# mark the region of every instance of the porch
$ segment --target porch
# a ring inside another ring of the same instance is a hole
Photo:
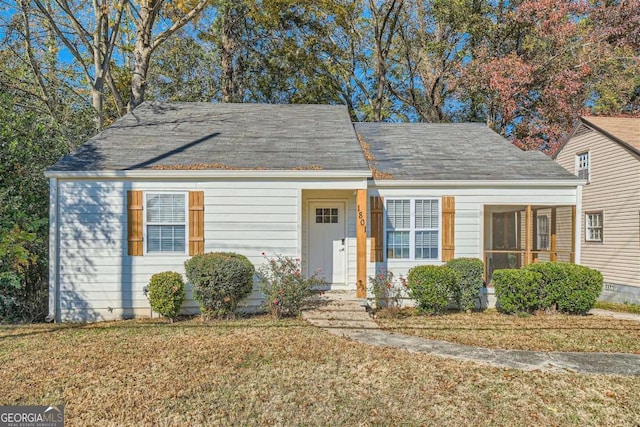
[[[485,279],[487,283],[491,282],[493,272],[498,269],[519,268],[535,262],[550,261],[576,262],[576,232],[577,228],[576,205],[555,206],[543,205],[484,205],[484,238],[483,259],[485,267]]]

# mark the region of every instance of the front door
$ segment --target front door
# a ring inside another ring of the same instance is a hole
[[[308,262],[307,261],[309,275],[318,271],[320,276],[324,277],[327,284],[345,285],[346,281],[346,225],[345,206],[344,202],[311,202],[309,208]]]

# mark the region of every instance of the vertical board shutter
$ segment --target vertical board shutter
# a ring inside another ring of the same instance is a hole
[[[189,255],[191,256],[205,253],[204,252],[204,191],[189,191]]]
[[[455,198],[452,196],[442,196],[442,261],[446,262],[453,259],[455,256]]]
[[[142,191],[127,191],[127,216],[128,238],[128,255],[133,256],[143,256],[143,195]]]
[[[370,203],[371,229],[371,243],[370,262],[383,262],[383,225],[384,227],[383,218],[383,207],[384,205],[382,197],[370,196]]]

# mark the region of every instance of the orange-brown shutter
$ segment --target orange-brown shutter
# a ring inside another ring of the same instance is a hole
[[[189,191],[189,255],[191,256],[205,253],[204,252],[204,191]]]
[[[369,205],[371,220],[371,238],[370,261],[373,262],[383,262],[383,241],[384,243],[383,234],[384,230],[383,225],[383,209],[384,205],[382,197],[372,196],[370,198],[370,207]]]
[[[446,262],[455,258],[455,198],[452,196],[442,196],[442,261]]]
[[[133,256],[143,256],[143,195],[142,191],[127,191],[127,216],[128,238],[128,255]]]

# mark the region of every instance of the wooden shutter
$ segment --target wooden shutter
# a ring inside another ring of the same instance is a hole
[[[205,253],[204,252],[204,191],[189,191],[189,255],[191,256]]]
[[[373,262],[383,262],[383,244],[384,240],[383,235],[384,231],[383,214],[383,209],[384,205],[382,197],[372,196],[370,198],[370,207],[369,205],[371,220],[371,238],[370,261]]]
[[[455,198],[452,196],[442,196],[442,261],[446,262],[455,258]]]
[[[143,195],[142,191],[127,191],[127,216],[128,238],[128,255],[133,256],[143,256]]]

